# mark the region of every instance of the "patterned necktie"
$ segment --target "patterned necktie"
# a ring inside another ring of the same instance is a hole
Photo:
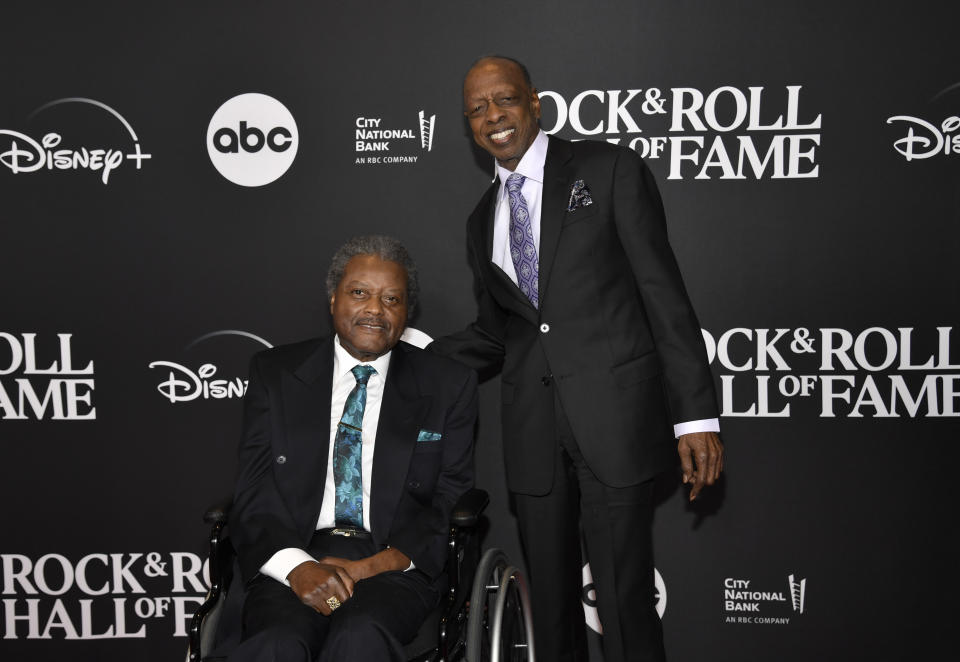
[[[367,391],[366,386],[371,374],[377,371],[370,365],[357,365],[351,370],[357,383],[347,398],[341,419],[337,427],[334,444],[333,457],[333,473],[336,487],[335,510],[335,523],[339,526],[363,527],[362,494],[362,467],[361,463],[362,441],[362,427]]]
[[[508,177],[506,184],[509,198],[510,214],[510,250],[519,288],[535,308],[539,308],[538,287],[538,258],[526,201],[521,194],[521,188],[525,180],[524,176],[514,173]]]

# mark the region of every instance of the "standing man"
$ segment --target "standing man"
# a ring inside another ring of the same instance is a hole
[[[651,535],[654,476],[675,466],[674,435],[691,500],[717,479],[723,467],[715,394],[700,330],[668,240],[662,204],[652,176],[636,152],[601,142],[570,142],[547,136],[539,127],[540,103],[525,66],[509,58],[496,56],[479,59],[466,74],[463,93],[465,113],[477,144],[495,157],[497,177],[471,214],[467,227],[469,255],[479,290],[477,321],[463,331],[436,341],[431,350],[457,359],[485,373],[501,369],[503,438],[508,486],[514,495],[532,586],[532,607],[538,659],[552,661],[587,660],[581,589],[580,527],[596,585],[605,662],[664,659],[661,625],[655,610]]]
[[[243,612],[243,641],[230,657],[231,661],[405,661],[401,645],[412,639],[439,598],[437,580],[444,568],[450,510],[473,481],[472,447],[477,404],[476,375],[468,368],[398,341],[416,304],[418,290],[416,268],[401,243],[388,237],[376,236],[353,239],[336,251],[326,280],[335,336],[270,349],[254,357],[244,407],[244,427],[230,528],[247,591]]]

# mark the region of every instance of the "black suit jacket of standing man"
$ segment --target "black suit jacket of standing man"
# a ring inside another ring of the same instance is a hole
[[[478,320],[465,331],[438,339],[430,348],[484,371],[502,365],[502,426],[509,489],[522,494],[543,494],[551,489],[554,446],[554,393],[548,386],[554,385],[587,464],[603,484],[618,487],[640,483],[676,465],[676,453],[671,426],[676,422],[717,418],[716,397],[697,317],[692,310],[668,239],[662,204],[651,173],[636,152],[604,143],[586,141],[573,143],[551,136],[545,165],[541,220],[539,288],[540,307],[537,311],[492,258],[494,209],[501,184],[498,178],[488,189],[467,220],[468,249],[479,292]],[[567,210],[575,182],[583,181],[593,203]]]

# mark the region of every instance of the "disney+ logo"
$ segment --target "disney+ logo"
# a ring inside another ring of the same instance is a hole
[[[40,107],[30,115],[31,119],[47,109],[64,104],[85,104],[101,109],[119,121],[130,137],[132,145],[127,148],[112,146],[68,146],[64,144],[62,134],[56,131],[46,132],[39,141],[24,133],[7,129],[0,129],[0,136],[9,137],[9,147],[0,153],[0,162],[13,174],[29,173],[44,170],[88,170],[99,173],[103,185],[108,184],[112,172],[128,161],[133,161],[137,170],[141,170],[143,161],[153,156],[142,151],[138,136],[128,121],[114,109],[101,102],[88,98],[72,97],[55,100]],[[0,143],[1,150],[5,143]]]

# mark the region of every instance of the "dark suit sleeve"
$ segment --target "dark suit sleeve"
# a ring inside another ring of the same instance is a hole
[[[461,331],[437,339],[427,347],[430,352],[451,358],[476,370],[484,380],[500,371],[504,356],[504,329],[507,314],[491,296],[486,286],[480,261],[483,252],[469,239],[468,244],[469,259],[474,276],[478,311],[476,320]]]
[[[641,295],[664,371],[664,380],[674,423],[717,417],[716,398],[699,323],[689,301],[673,251],[669,244],[663,206],[654,178],[641,158],[633,150],[619,150],[614,170],[614,218],[618,233]]]
[[[269,391],[262,374],[261,360],[259,354],[252,359],[248,386],[244,401],[243,429],[239,452],[239,470],[230,518],[230,534],[237,552],[244,581],[249,581],[256,576],[261,566],[277,551],[284,548],[302,546],[293,520],[277,489],[272,468],[275,461],[270,443],[272,410]]]
[[[477,378],[473,371],[459,369],[455,373],[462,376],[458,383],[451,384],[450,394],[455,394],[446,410],[441,442],[440,470],[429,508],[409,524],[391,532],[387,544],[400,550],[412,560],[416,567],[432,577],[437,577],[443,570],[447,554],[446,546],[450,515],[458,498],[473,486],[474,476],[473,444],[478,403]]]

